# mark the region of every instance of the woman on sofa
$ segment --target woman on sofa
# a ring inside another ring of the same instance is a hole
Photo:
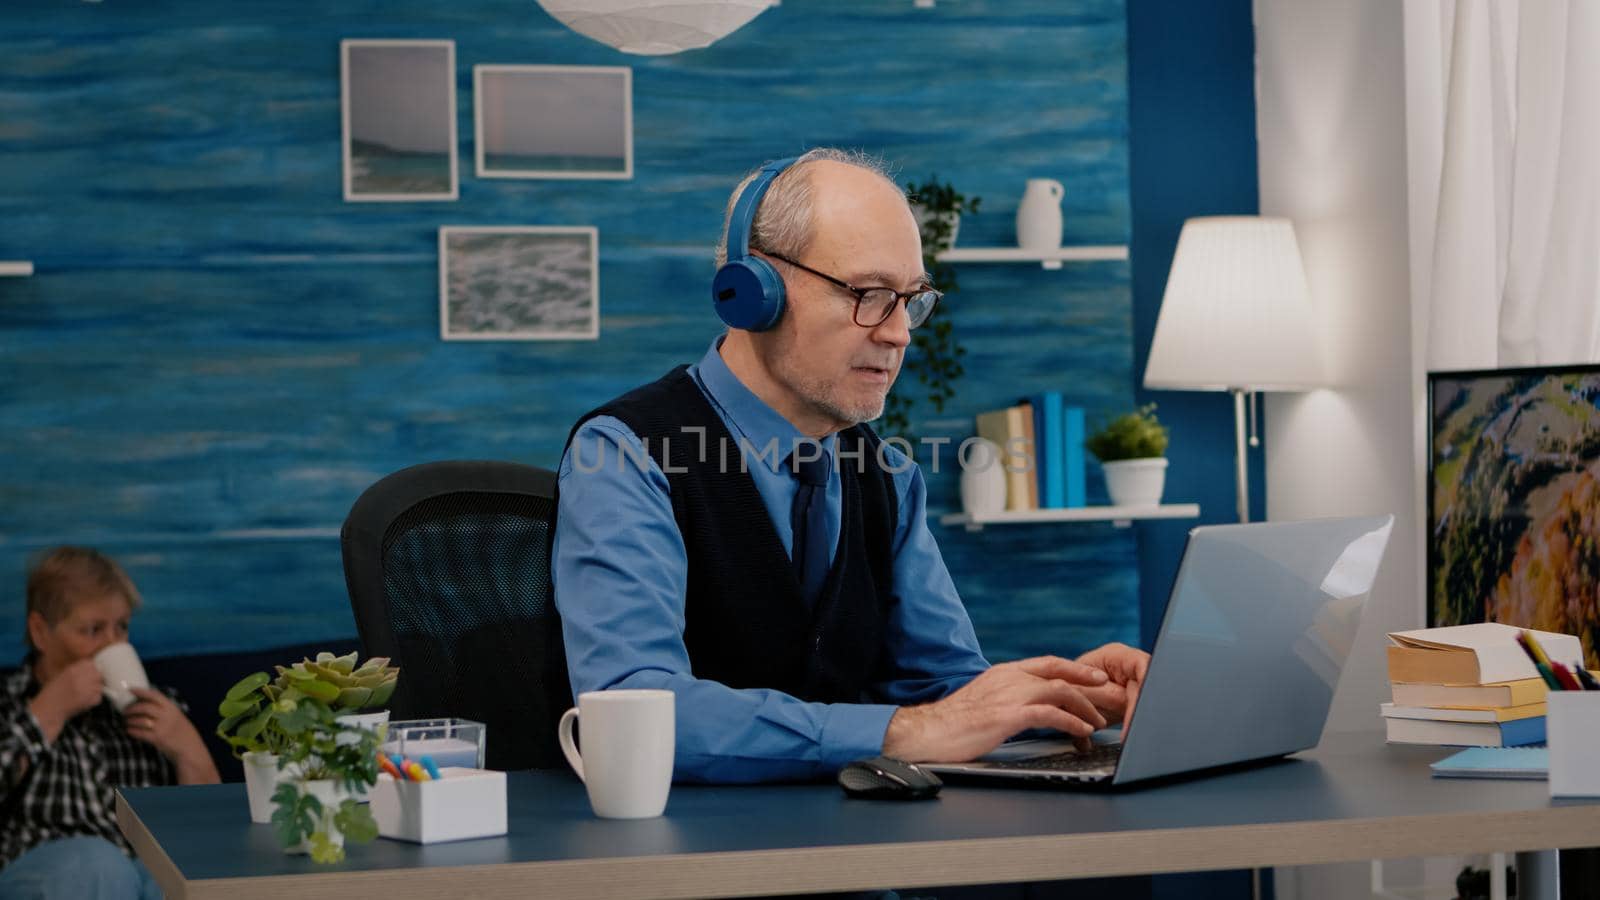
[[[115,561],[91,548],[61,547],[47,552],[30,570],[26,589],[28,654],[22,667],[0,685],[0,898],[159,898],[160,892],[115,825],[114,789],[124,787],[218,782],[218,772],[197,730],[174,700],[156,689],[130,688],[135,698],[121,713],[103,695],[103,681],[93,657],[106,646],[128,640],[129,620],[142,601],[131,579]]]

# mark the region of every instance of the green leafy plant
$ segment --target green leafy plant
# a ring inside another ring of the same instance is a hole
[[[217,708],[221,719],[215,733],[228,743],[237,759],[250,752],[280,753],[287,747],[288,737],[277,720],[279,714],[293,710],[298,695],[285,698],[270,682],[270,678],[265,672],[257,672],[246,676],[230,688]]]
[[[313,861],[321,863],[338,862],[344,858],[344,848],[333,841],[333,830],[342,833],[347,842],[364,843],[376,838],[378,829],[367,805],[350,798],[377,782],[379,739],[377,730],[341,724],[337,712],[315,697],[302,697],[279,705],[293,708],[281,709],[275,720],[288,739],[279,759],[278,768],[295,772],[295,777],[280,784],[273,795],[272,825],[279,840],[286,848],[308,843]],[[306,783],[324,780],[332,782],[338,792],[346,795],[330,813],[323,801],[313,794]]]
[[[397,683],[399,669],[388,665],[388,657],[373,657],[357,668],[355,652],[342,656],[322,651],[313,659],[307,658],[288,667],[276,666],[276,680],[264,672],[250,673],[230,688],[218,708],[221,719],[215,732],[232,747],[235,758],[249,752],[283,753],[290,737],[283,728],[282,717],[295,709],[298,700],[312,698],[339,714],[380,707],[388,701]]]
[[[1085,447],[1102,462],[1158,457],[1164,454],[1168,444],[1168,431],[1155,417],[1156,404],[1151,403],[1114,419],[1085,441]]]
[[[912,344],[904,362],[902,375],[886,400],[885,411],[880,423],[885,436],[898,436],[914,443],[910,428],[910,416],[920,394],[936,412],[942,412],[955,393],[954,384],[965,374],[961,359],[967,351],[957,342],[945,305],[941,302],[927,322],[912,333]],[[923,183],[906,184],[907,199],[922,211],[919,219],[924,267],[935,285],[949,297],[958,289],[955,267],[936,258],[953,244],[955,217],[963,213],[978,213],[982,198],[961,195],[950,182],[940,182],[935,174]],[[914,387],[906,375],[916,378]]]

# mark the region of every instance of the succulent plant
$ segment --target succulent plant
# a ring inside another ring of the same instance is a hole
[[[264,689],[269,699],[275,701],[292,688],[301,694],[322,701],[335,711],[352,711],[383,706],[389,699],[397,684],[399,669],[388,665],[388,657],[373,657],[356,667],[358,655],[355,651],[341,657],[325,651],[318,653],[314,660],[307,658],[288,667],[276,666],[278,677]]]
[[[292,728],[286,728],[303,699],[309,699],[337,714],[384,706],[393,693],[400,669],[389,666],[387,657],[373,657],[357,668],[355,652],[339,657],[323,651],[314,659],[304,659],[289,667],[277,666],[276,680],[262,671],[247,675],[229,690],[218,707],[222,720],[215,731],[230,744],[236,756],[253,751],[282,753],[290,741]]]

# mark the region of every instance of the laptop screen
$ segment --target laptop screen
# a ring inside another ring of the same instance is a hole
[[[1133,719],[1127,726],[1117,783],[1285,754],[1317,745],[1340,674],[1356,636],[1359,619],[1392,529],[1393,516],[1197,527],[1191,531]]]

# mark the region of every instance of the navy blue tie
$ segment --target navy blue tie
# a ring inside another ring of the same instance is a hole
[[[831,551],[827,545],[826,488],[828,477],[828,464],[820,448],[814,444],[804,444],[791,454],[786,463],[800,484],[791,509],[791,523],[793,538],[791,558],[808,607],[814,607],[828,573]],[[814,454],[816,459],[806,458]]]

